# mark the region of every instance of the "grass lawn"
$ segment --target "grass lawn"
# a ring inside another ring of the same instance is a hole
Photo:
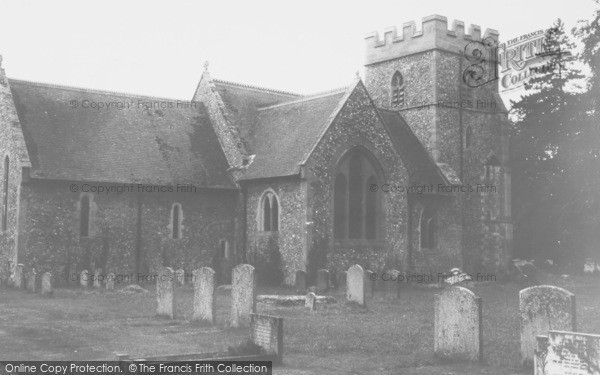
[[[332,291],[339,303],[318,306],[318,311],[310,312],[301,307],[285,307],[259,303],[257,307],[258,312],[284,317],[285,368],[275,369],[276,374],[508,374],[526,373],[518,368],[519,346],[518,285],[491,283],[474,287],[474,292],[483,298],[484,322],[484,364],[470,365],[439,360],[433,356],[433,340],[434,296],[439,290],[420,288],[405,288],[400,299],[386,299],[376,294],[366,309],[346,304],[343,293]],[[193,295],[190,287],[177,288],[177,320],[155,318],[156,301],[153,287],[148,285],[149,293],[125,294],[93,290],[57,289],[53,299],[10,289],[0,289],[0,351],[2,360],[75,360],[114,359],[116,353],[128,353],[131,357],[218,351],[243,341],[248,335],[247,329],[227,329],[230,299],[226,293],[218,293],[217,324],[213,326],[190,322]],[[548,276],[546,283],[563,287],[577,295],[578,332],[600,333],[600,321],[596,318],[600,309],[600,284],[598,279],[583,278],[570,281]],[[291,293],[284,289],[259,289],[259,294]]]

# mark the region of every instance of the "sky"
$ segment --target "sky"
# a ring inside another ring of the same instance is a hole
[[[434,14],[447,16],[450,26],[455,19],[464,22],[498,30],[502,42],[536,30],[548,28],[559,16],[570,30],[581,19],[591,19],[595,3],[591,0],[509,0],[492,2],[474,1],[405,1],[329,1],[325,0],[279,1],[258,0],[246,1],[170,1],[138,0],[93,2],[89,1],[64,1],[0,0],[0,52],[7,75],[12,78],[113,91],[187,100],[191,99],[207,60],[213,78],[307,94],[346,86],[354,80],[357,71],[363,76],[364,36],[371,31],[380,31],[391,26],[401,27],[404,22],[416,21],[418,29],[422,18]]]

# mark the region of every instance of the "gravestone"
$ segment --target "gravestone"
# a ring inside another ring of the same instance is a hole
[[[35,268],[31,268],[27,273],[27,278],[26,276],[27,282],[27,290],[30,292],[35,293],[36,291],[36,272]]]
[[[343,290],[347,288],[347,271],[342,271],[337,274],[337,283],[338,289]]]
[[[443,290],[441,294],[436,295],[434,313],[434,352],[437,356],[452,359],[458,359],[472,361],[482,361],[483,357],[482,304],[481,298],[475,296],[473,292],[463,287],[453,287]]]
[[[14,280],[14,284],[15,288],[22,289],[26,288],[25,276],[25,272],[24,265],[22,264],[18,264],[15,268]]]
[[[365,284],[364,286],[365,294],[365,298],[369,299],[373,297],[374,293],[375,279],[374,281],[373,275],[374,275],[373,271],[367,270],[365,270],[365,275],[364,280]]]
[[[256,284],[255,271],[254,267],[248,264],[240,264],[233,269],[232,274],[231,303],[231,327],[237,327],[248,326],[250,322],[250,314],[256,312]]]
[[[87,270],[83,270],[80,274],[80,283],[81,287],[88,287],[89,283],[89,274]]]
[[[348,269],[347,274],[347,278],[346,282],[347,286],[347,301],[354,302],[362,306],[366,305],[365,304],[364,280],[365,274],[363,268],[359,265],[353,265]]]
[[[113,274],[112,272],[107,275],[106,283],[105,284],[106,290],[114,290],[115,278],[116,277],[114,273]]]
[[[327,292],[329,288],[329,271],[325,269],[321,269],[317,271],[316,284],[317,293],[322,294]]]
[[[384,273],[380,279],[384,293],[387,298],[398,298],[400,295],[400,287],[402,274],[399,270],[392,269],[384,272]]]
[[[535,286],[524,289],[519,292],[520,304],[519,302],[521,320],[520,325],[521,359],[521,364],[531,364],[533,361],[537,335],[545,335],[549,330],[570,331],[576,331],[576,304],[575,295],[559,287],[546,285]]]
[[[317,308],[317,302],[315,293],[310,292],[310,293],[307,294],[305,302],[305,308],[309,309],[307,310],[315,311]]]
[[[600,335],[549,330],[547,335],[537,335],[536,340],[537,347],[534,357],[534,375],[596,375],[600,374]]]
[[[174,319],[175,306],[174,279],[174,270],[168,267],[163,267],[158,271],[157,282],[157,309],[156,314],[159,316],[165,316]]]
[[[193,271],[193,282],[194,293],[193,314],[192,319],[206,321],[214,324],[216,312],[215,287],[215,271],[207,266]]]
[[[176,277],[177,283],[178,285],[183,286],[185,283],[185,271],[182,269],[180,269],[176,271]]]
[[[283,353],[283,318],[260,314],[252,313],[250,315],[250,327],[251,339],[253,343],[260,346],[265,350],[267,354],[275,356],[274,362],[280,364],[282,363]]]
[[[306,272],[302,270],[298,270],[297,272],[296,270],[295,281],[295,289],[297,293],[304,293],[306,290]]]
[[[99,268],[97,268],[94,270],[93,281],[93,287],[98,288],[100,288],[101,287],[100,280],[102,272],[103,271]]]
[[[53,278],[51,274],[49,272],[45,272],[42,277],[41,282],[41,294],[44,296],[49,296],[53,295],[52,278]]]

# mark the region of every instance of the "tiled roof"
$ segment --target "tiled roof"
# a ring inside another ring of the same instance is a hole
[[[442,183],[446,183],[443,175],[429,153],[422,144],[410,128],[402,116],[397,112],[381,108],[377,108],[380,114],[386,127],[397,147],[407,167],[412,185],[425,185]]]
[[[260,108],[257,114],[256,122],[252,128],[249,147],[252,153],[256,155],[246,172],[240,180],[244,180],[294,175],[299,173],[299,165],[304,159],[307,153],[318,142],[324,128],[328,126],[332,115],[347,91],[338,90],[329,93],[308,97]]]
[[[179,102],[175,100],[89,90],[15,80],[10,80],[11,89],[32,163],[31,177],[35,178],[124,183],[141,183],[167,185],[176,184],[193,184],[198,187],[235,187],[227,171],[228,165],[204,106],[200,103]],[[85,104],[90,107],[92,103],[113,103],[113,107],[107,109],[81,108]]]

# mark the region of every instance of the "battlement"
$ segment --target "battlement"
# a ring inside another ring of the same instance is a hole
[[[470,25],[469,32],[465,33],[465,22],[455,20],[452,24],[452,28],[448,30],[448,21],[446,17],[438,15],[432,15],[422,19],[422,29],[417,30],[415,21],[404,23],[399,34],[396,27],[387,28],[384,32],[383,40],[376,31],[365,35],[366,47],[366,56],[365,65],[372,64],[427,50],[438,49],[456,53],[462,53],[466,45],[470,42],[490,38],[498,42],[499,32],[493,29],[486,29],[482,38],[480,25]]]

